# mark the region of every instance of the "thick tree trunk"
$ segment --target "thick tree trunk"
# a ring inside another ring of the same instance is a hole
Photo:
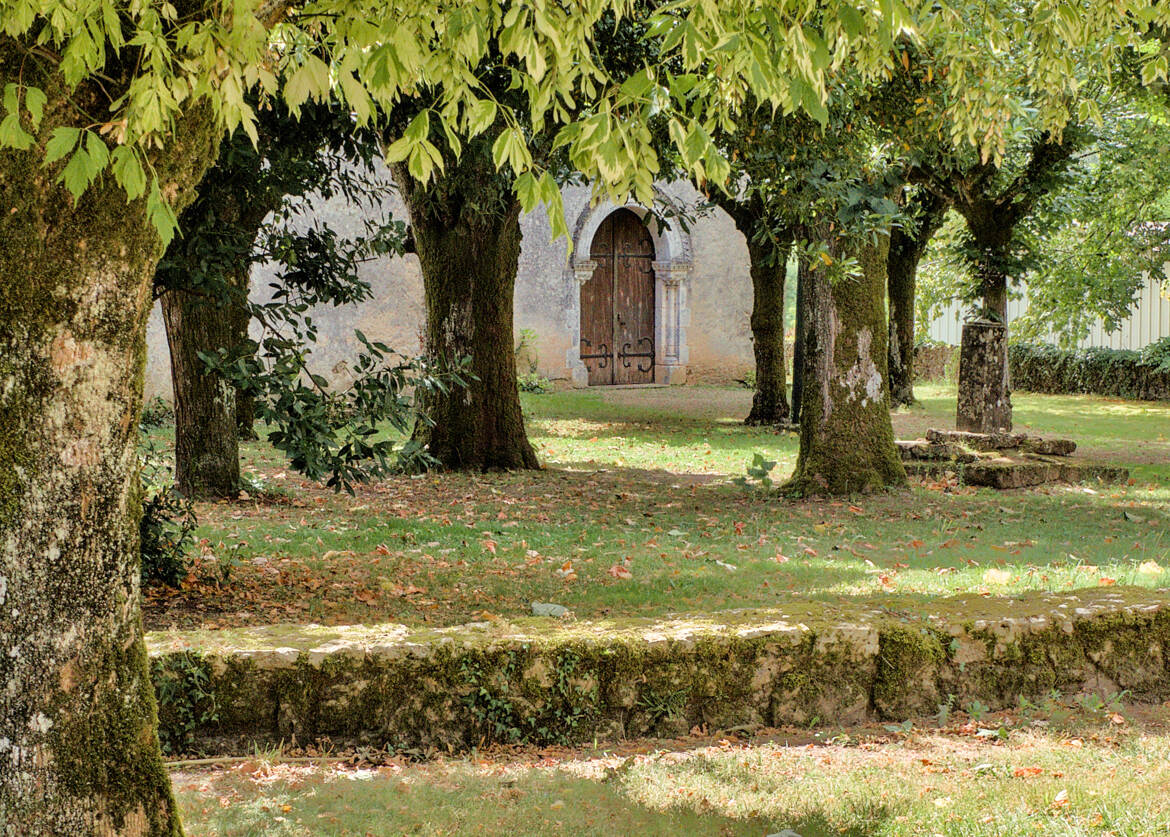
[[[145,358],[145,329],[151,303],[151,280],[162,249],[141,200],[128,204],[109,175],[76,203],[54,180],[56,170],[43,168],[43,143],[50,132],[100,100],[86,91],[68,91],[57,76],[39,76],[39,66],[0,40],[0,85],[19,80],[41,86],[50,96],[36,149],[28,152],[0,149],[0,399],[0,683],[0,828],[11,835],[178,835],[181,831],[156,735],[156,708],[140,618],[138,531],[140,508],[136,452]],[[166,150],[151,159],[165,192],[182,205],[215,153],[209,113],[186,116]]]
[[[787,264],[788,246],[779,252],[773,245],[757,243],[748,235],[748,246],[753,293],[753,306],[750,322],[756,366],[755,387],[751,411],[745,421],[747,425],[772,425],[787,422],[790,414],[787,392],[784,334],[784,295]]]
[[[907,477],[896,449],[889,411],[885,307],[883,301],[887,280],[888,239],[882,236],[876,246],[866,241],[856,255],[861,266],[861,276],[830,278],[830,272],[822,267],[808,273],[803,304],[807,321],[804,351],[800,449],[795,473],[788,487],[795,493],[838,495],[904,485]],[[837,262],[850,255],[845,242],[829,233],[830,254]]]
[[[239,490],[239,448],[236,389],[218,375],[208,371],[199,354],[215,355],[219,349],[232,347],[237,339],[230,305],[208,298],[198,291],[170,290],[160,297],[170,355],[175,415],[175,435],[176,483],[180,492],[192,499],[235,498]]]
[[[491,190],[496,173],[483,167],[492,161],[466,158],[444,176],[463,180],[439,198],[432,191],[413,182],[400,168],[396,172],[410,215],[411,226],[422,271],[427,310],[424,353],[435,364],[448,364],[462,357],[471,357],[470,371],[475,377],[466,388],[454,387],[445,392],[426,390],[419,395],[420,413],[413,436],[444,468],[481,470],[539,468],[539,463],[525,432],[517,382],[513,324],[514,287],[521,242],[518,202],[508,193],[500,197],[499,205],[484,211],[474,205],[477,182]],[[480,194],[479,199],[490,205],[493,198]]]

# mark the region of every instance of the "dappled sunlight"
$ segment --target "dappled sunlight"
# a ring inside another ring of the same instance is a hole
[[[282,752],[262,753],[214,769],[183,768],[172,773],[176,792],[189,831],[214,837],[245,835],[387,834],[582,835],[762,835],[790,829],[804,836],[908,837],[926,833],[960,833],[974,837],[1000,837],[1006,834],[1064,835],[1074,833],[1158,834],[1170,820],[1167,708],[1130,706],[1112,696],[1097,700],[1056,693],[1038,703],[989,714],[977,705],[949,705],[935,717],[907,719],[896,724],[841,727],[827,731],[758,729],[752,732],[696,729],[681,739],[618,743],[607,749],[562,747],[488,749],[463,759],[440,758],[414,764],[390,753],[298,760]]]
[[[546,466],[544,471],[481,474],[451,473],[394,478],[358,488],[353,498],[301,481],[266,444],[250,444],[245,470],[271,493],[233,504],[200,504],[199,551],[182,590],[148,590],[145,617],[151,629],[204,627],[222,629],[274,623],[449,625],[530,617],[532,602],[556,603],[578,619],[608,620],[803,604],[923,602],[956,594],[999,599],[1033,591],[1061,591],[1107,586],[1170,587],[1170,451],[1087,442],[1084,447],[1108,458],[1143,457],[1130,486],[1059,486],[1004,492],[927,482],[906,491],[840,500],[791,501],[733,484],[756,452],[778,463],[771,475],[779,482],[795,467],[797,436],[700,417],[730,412],[705,405],[704,399],[747,405],[746,389],[624,390],[612,395],[589,391],[524,396],[531,438]],[[932,426],[953,409],[953,389],[921,387],[922,405],[894,415],[895,427]],[[1098,437],[1139,438],[1144,406],[1137,413],[1095,417]],[[1059,397],[1021,396],[1021,401],[1043,406]]]

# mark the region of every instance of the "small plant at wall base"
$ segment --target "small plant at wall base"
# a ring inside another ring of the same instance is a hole
[[[534,329],[523,328],[519,332],[520,336],[515,348],[518,387],[520,391],[537,394],[543,394],[551,391],[551,383],[548,378],[539,373],[539,355],[536,343],[538,336]]]
[[[159,710],[159,740],[164,754],[172,755],[192,752],[196,730],[219,720],[216,698],[210,687],[209,663],[197,652],[188,651],[152,659],[151,664],[151,678],[154,683]]]
[[[476,720],[480,735],[485,743],[570,744],[576,742],[597,713],[597,687],[587,688],[572,682],[581,662],[580,657],[570,651],[562,654],[555,660],[552,684],[537,701],[523,694],[523,654],[509,650],[498,661],[464,660],[460,667],[460,677],[471,689],[463,701]],[[494,675],[484,664],[495,664]],[[501,682],[502,688],[494,687]]]

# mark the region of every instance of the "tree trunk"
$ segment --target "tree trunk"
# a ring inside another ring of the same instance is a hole
[[[749,234],[748,245],[754,299],[750,321],[756,366],[755,387],[751,411],[745,421],[746,425],[774,425],[788,421],[790,414],[787,392],[784,334],[784,296],[788,249],[787,243],[781,251],[771,244],[756,243]]]
[[[885,308],[883,299],[887,283],[888,238],[880,237],[877,246],[866,241],[857,253],[862,273],[855,277],[830,277],[830,271],[818,266],[807,275],[803,304],[807,321],[803,363],[804,385],[802,396],[800,449],[795,472],[788,488],[801,495],[829,494],[839,495],[905,485],[905,472],[895,446],[889,410]],[[851,254],[844,240],[824,231],[831,256],[837,263]]]
[[[892,406],[914,404],[913,385],[915,377],[914,365],[916,273],[922,257],[930,240],[941,226],[949,206],[949,201],[921,188],[907,207],[911,225],[909,231],[898,226],[891,231],[888,262],[888,305],[889,309],[888,346],[889,381]]]
[[[192,499],[234,498],[238,495],[240,475],[235,388],[216,374],[209,372],[199,353],[214,355],[219,349],[234,346],[236,337],[231,304],[221,304],[197,291],[170,290],[160,297],[170,354],[175,416],[175,438],[176,484],[181,493]]]
[[[801,421],[801,410],[803,395],[805,346],[807,342],[806,335],[807,326],[804,306],[807,297],[808,275],[810,271],[810,265],[806,256],[800,255],[798,260],[794,334],[793,369],[792,399],[791,403],[792,415],[792,422],[799,425]]]
[[[151,280],[162,249],[140,199],[129,204],[108,175],[76,202],[54,181],[57,167],[43,167],[43,144],[51,131],[102,100],[90,90],[69,90],[58,76],[45,76],[20,50],[0,47],[0,85],[19,81],[40,86],[49,96],[37,145],[32,151],[0,150],[0,440],[0,682],[6,684],[0,694],[0,825],[11,835],[178,835],[181,830],[156,735],[157,717],[140,616],[138,530],[140,512],[137,449],[145,360],[145,328],[151,304]],[[201,108],[180,120],[175,137],[150,160],[164,190],[182,205],[216,152],[211,116]]]
[[[914,404],[913,377],[916,273],[921,251],[916,240],[901,229],[895,228],[890,237],[888,268],[888,359],[891,406]]]
[[[539,469],[538,459],[526,436],[519,398],[514,345],[513,314],[514,288],[521,242],[520,207],[510,191],[497,190],[498,202],[485,211],[482,204],[494,204],[490,192],[498,177],[490,161],[469,149],[456,167],[440,177],[459,181],[451,188],[419,186],[398,166],[395,173],[405,198],[422,273],[427,311],[424,352],[432,364],[443,365],[470,356],[470,372],[475,376],[465,388],[454,387],[445,392],[424,389],[418,399],[421,414],[412,436],[445,469]]]
[[[248,295],[250,291],[250,266],[241,269],[234,282],[241,295],[232,301],[228,313],[231,331],[231,341],[227,346],[239,346],[248,339],[248,331],[251,320],[251,313],[247,305]],[[255,405],[254,396],[237,388],[235,392],[235,404],[237,436],[239,440],[254,440],[258,438],[254,428],[255,420]]]

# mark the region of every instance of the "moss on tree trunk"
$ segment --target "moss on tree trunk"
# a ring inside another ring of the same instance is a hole
[[[36,148],[27,152],[0,149],[0,396],[0,681],[6,685],[0,693],[0,832],[31,837],[46,835],[177,835],[181,830],[156,735],[156,707],[143,640],[139,593],[137,444],[145,359],[145,328],[151,304],[151,280],[162,249],[141,200],[129,204],[108,176],[76,202],[54,182],[59,166],[43,167],[43,144],[54,127],[72,124],[78,113],[98,112],[106,101],[104,91],[72,89],[0,38],[0,86],[18,80],[42,87],[49,96]],[[210,115],[199,111],[180,120],[175,138],[151,159],[165,192],[182,205],[216,151]]]
[[[744,423],[750,425],[778,424],[789,420],[790,412],[787,396],[786,365],[784,338],[784,297],[788,250],[787,241],[781,250],[770,243],[757,243],[749,235],[748,246],[753,293],[753,307],[750,320],[755,360],[755,386],[751,410]]]
[[[906,484],[905,473],[895,446],[889,410],[885,308],[883,304],[887,281],[888,238],[880,237],[875,245],[867,240],[857,251],[830,232],[822,231],[832,258],[839,262],[855,253],[861,267],[859,276],[833,277],[822,265],[810,270],[804,283],[805,334],[800,447],[796,469],[788,489],[802,495],[828,494],[837,495],[875,490]]]
[[[513,329],[513,299],[521,241],[520,206],[486,154],[487,146],[472,144],[458,163],[450,163],[436,185],[419,185],[400,166],[394,171],[407,204],[416,251],[420,260],[427,312],[423,351],[434,364],[445,364],[470,356],[473,378],[465,388],[423,391],[417,400],[424,417],[417,421],[413,435],[443,467],[451,469],[534,469],[540,466],[525,430],[518,392]]]

